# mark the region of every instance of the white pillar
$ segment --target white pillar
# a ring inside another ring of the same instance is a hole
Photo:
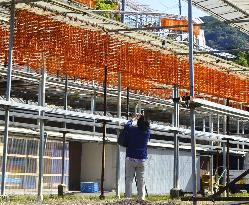
[[[96,95],[96,91],[94,83],[94,80],[93,82],[93,93],[91,97],[91,114],[94,114],[95,110]],[[95,118],[93,121],[93,135],[95,135]]]
[[[211,146],[212,151],[211,149],[212,154],[210,158],[210,167],[211,183],[211,193],[213,193],[213,185],[214,181],[213,180],[214,173],[213,171],[214,165],[213,154],[214,154],[213,150],[214,152],[213,147],[213,142],[212,140],[210,144]],[[209,132],[212,133],[213,133],[213,117],[211,113],[209,116]]]
[[[44,136],[44,120],[42,119],[40,119],[40,132],[39,151],[39,167],[38,186],[38,193],[37,200],[39,201],[43,201],[43,181],[44,163],[44,141],[45,143]],[[42,54],[43,66],[43,67],[41,71],[41,75],[40,90],[40,99],[39,105],[43,107],[45,106],[45,92],[46,76],[45,63],[44,54]],[[44,111],[41,111],[41,112],[40,116],[44,116]]]
[[[217,114],[217,134],[221,133],[220,132],[220,116],[221,115]]]
[[[179,142],[178,135],[175,131],[174,136],[174,170],[173,187],[175,189],[179,189]],[[173,92],[174,104],[173,122],[173,126],[175,127],[179,127],[179,102],[175,99],[179,98],[179,89],[177,85],[174,85]]]
[[[117,147],[116,164],[116,195],[119,199],[120,197],[120,147],[117,143]],[[121,88],[122,82],[122,78],[121,73],[118,73],[118,94],[117,111],[117,117],[120,118],[121,118],[121,108],[122,100],[121,96],[122,86]],[[118,136],[120,131],[118,129],[117,132],[117,136]]]
[[[223,152],[222,150],[223,154],[223,183],[222,181],[224,187],[226,184],[226,176],[227,172],[226,168],[227,170],[226,161],[226,141],[225,141],[221,144],[223,144]],[[223,119],[223,134],[225,135],[227,134],[226,125],[226,117],[224,114]],[[225,190],[224,195],[225,196],[227,195]]]
[[[204,116],[203,118],[203,132],[207,131],[206,130],[206,120]]]

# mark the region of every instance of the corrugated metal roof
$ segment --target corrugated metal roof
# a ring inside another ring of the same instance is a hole
[[[222,21],[226,22],[231,23],[231,25],[237,28],[241,31],[247,34],[249,34],[249,0],[193,0],[193,5],[203,10]]]

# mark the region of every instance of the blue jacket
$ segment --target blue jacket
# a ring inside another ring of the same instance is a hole
[[[128,145],[126,149],[126,157],[129,157],[137,159],[147,159],[147,144],[149,140],[150,136],[150,129],[148,129],[145,131],[140,130],[138,127],[134,126],[132,126],[132,120],[129,120],[125,126],[125,129],[128,129],[127,137]]]

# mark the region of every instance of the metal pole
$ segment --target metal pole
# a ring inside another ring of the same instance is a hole
[[[223,173],[224,171],[223,180],[223,186],[227,185],[226,184],[227,167],[226,158],[226,142],[223,142]],[[226,135],[227,133],[226,121],[227,119],[225,115],[223,117],[223,134]],[[226,197],[227,196],[226,192],[224,192],[224,196]]]
[[[121,9],[124,13],[126,5],[126,0],[122,0],[122,4],[121,7],[122,5]],[[125,15],[123,12],[121,15],[121,22],[124,23],[125,23]]]
[[[91,114],[94,114],[95,110],[96,95],[96,90],[94,84],[94,80],[93,83],[93,91],[94,89],[93,94],[91,97]],[[95,135],[95,120],[94,118],[93,127],[93,135]]]
[[[242,129],[241,134],[244,135],[245,133],[245,125],[243,121],[242,122]]]
[[[227,133],[225,134],[230,135],[230,116],[227,116],[226,123],[226,125]],[[229,106],[229,99],[227,99],[226,102],[226,106]]]
[[[10,101],[11,89],[12,68],[13,67],[12,62],[13,53],[14,33],[15,10],[15,0],[12,0],[11,3],[11,7],[10,26],[10,31],[9,44],[8,61],[8,65],[7,82],[6,97],[6,101]],[[2,168],[2,172],[1,191],[1,195],[5,195],[5,185],[7,164],[8,144],[9,124],[9,108],[7,105],[5,108],[5,126],[3,144],[3,151]]]
[[[106,135],[106,122],[104,119],[103,124],[103,137],[102,156],[102,161],[101,178],[101,194],[99,198],[101,199],[105,199],[104,192],[104,180],[105,164],[105,151]],[[107,110],[107,66],[105,66],[104,73],[104,81],[103,85],[104,89],[104,116],[106,116]]]
[[[240,132],[240,121],[241,120],[237,119],[237,133],[239,136]]]
[[[140,27],[139,26],[138,21],[138,14],[136,14],[136,28]]]
[[[226,135],[227,133],[227,117],[225,114],[223,117],[223,135]]]
[[[238,118],[237,123],[237,133],[239,136],[240,132],[240,122]],[[238,155],[237,162],[237,170],[240,170],[239,163],[240,165],[240,160]],[[238,143],[237,147],[239,150],[240,147]]]
[[[120,191],[119,187],[120,181],[120,147],[117,143],[117,148],[116,165],[116,195],[119,199],[120,197]],[[121,96],[122,86],[121,88],[122,82],[122,78],[121,73],[118,73],[118,95],[117,112],[117,117],[120,118],[121,118],[121,103],[122,101]],[[119,136],[119,132],[120,132],[118,129],[117,133]]]
[[[44,151],[44,121],[41,117],[40,122],[40,132],[39,151],[39,167],[38,186],[38,195],[37,197],[38,201],[43,201],[43,181],[44,163],[44,157],[43,159]],[[40,87],[40,101],[39,103],[41,107],[45,106],[45,93],[46,75],[44,59],[44,53],[42,53],[43,69],[42,67],[41,73],[42,77]],[[44,111],[41,111],[41,116],[44,116]]]
[[[182,7],[181,0],[179,0],[179,15],[182,15]]]
[[[217,134],[221,133],[220,132],[220,116],[221,115],[217,114]]]
[[[126,117],[128,121],[129,117],[129,87],[127,87],[127,93],[126,100],[126,104],[127,108],[126,106],[127,110],[127,116]]]
[[[210,160],[210,167],[211,183],[211,193],[213,193],[213,182],[214,184],[213,179],[214,171],[213,173],[214,164],[213,155],[211,155]],[[209,116],[209,132],[212,133],[213,133],[213,117],[211,113]],[[213,150],[213,142],[212,140],[210,144],[212,148],[212,152]]]
[[[179,14],[181,17],[182,13],[182,5],[181,0],[179,0]],[[183,41],[183,31],[180,31],[180,41]]]
[[[176,132],[174,132],[174,179],[173,188],[178,189],[179,189],[179,141],[178,136]],[[179,103],[176,99],[174,102],[174,127],[178,127],[179,125]],[[174,85],[173,96],[175,98],[179,98],[179,90],[177,85]]]
[[[203,132],[207,131],[206,130],[206,120],[204,116],[202,122],[203,120]]]
[[[222,183],[225,187],[226,183],[226,143],[225,142],[221,143],[223,144],[223,170],[224,174],[223,177],[223,181]]]
[[[244,121],[241,121],[241,134],[244,135]],[[241,104],[241,108],[239,109],[243,110],[243,104]]]
[[[226,157],[227,173],[226,178],[227,176],[227,184],[229,183],[230,179],[229,173],[230,165],[229,160],[230,162],[229,155],[229,139],[227,139],[227,151],[226,155],[227,153]],[[227,116],[226,123],[226,127],[227,131],[226,129],[227,133],[225,134],[230,135],[230,116]],[[229,106],[229,99],[227,99],[226,102],[226,106]],[[227,197],[229,197],[229,187],[227,190]]]
[[[65,129],[63,132],[63,141],[62,158],[62,169],[61,184],[64,184],[65,170],[65,157],[66,141],[66,130],[67,126],[65,121],[63,124],[63,128]],[[67,74],[65,78],[65,82],[64,99],[64,110],[67,110],[68,100],[68,78]],[[65,119],[65,116],[64,117]]]
[[[230,175],[229,171],[230,172],[229,168],[230,170],[229,156],[229,148],[230,146],[229,139],[227,139],[227,154],[226,158],[227,168],[227,173],[226,178],[227,176],[226,181],[227,179],[227,184],[229,184],[230,180],[230,178],[229,173]],[[227,197],[229,197],[229,186],[227,189]]]
[[[218,173],[219,161],[219,149],[217,147],[216,152],[216,167]]]
[[[141,114],[142,112],[141,99],[142,98],[139,98],[138,107],[138,113]]]
[[[195,111],[193,107],[191,107],[190,109],[190,113],[191,133],[191,142],[192,162],[192,178],[193,204],[197,204],[195,198],[197,195],[197,179],[196,172],[197,174],[196,165],[196,147],[195,128]],[[192,0],[188,0],[188,19],[189,39],[189,58],[190,78],[190,97],[194,98],[194,73],[193,54],[193,31],[192,12]]]

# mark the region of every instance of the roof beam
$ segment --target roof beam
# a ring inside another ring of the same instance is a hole
[[[222,1],[236,10],[240,12],[246,16],[249,17],[249,15],[246,11],[239,8],[239,7],[227,0],[222,0]]]
[[[38,1],[42,1],[40,0],[16,0],[15,3],[15,4],[22,3],[28,3],[26,4],[36,2]],[[6,1],[4,2],[0,2],[0,6],[9,5],[12,3],[10,1]]]
[[[187,23],[186,25],[182,25],[166,26],[155,26],[151,27],[135,28],[131,28],[119,29],[107,30],[110,32],[127,32],[134,31],[147,30],[151,30],[166,29],[182,28],[188,27]],[[194,24],[194,26],[201,26],[204,24]]]
[[[209,54],[224,53],[235,53],[240,51],[245,52],[249,51],[249,49],[232,49],[228,50],[221,50],[213,51],[215,50],[211,51],[194,51],[194,54]],[[190,53],[185,52],[183,53],[178,53],[175,55],[187,55]]]
[[[164,12],[156,12],[140,11],[128,11],[112,10],[91,10],[91,12],[98,13],[118,13],[136,15],[165,15],[167,17],[175,17],[180,18],[178,17],[183,17],[185,16],[181,16],[173,14],[168,14]]]

